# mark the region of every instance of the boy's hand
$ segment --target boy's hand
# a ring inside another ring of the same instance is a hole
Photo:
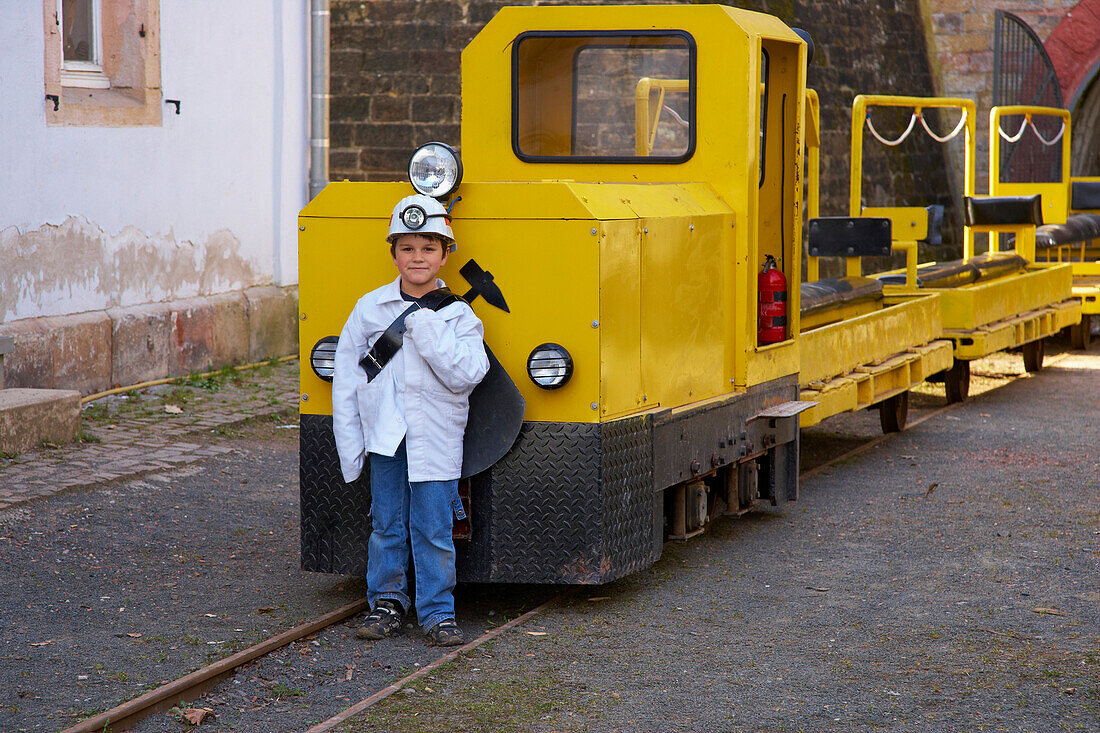
[[[425,340],[429,342],[433,340],[438,327],[432,326],[425,327],[425,323],[431,321],[438,321],[446,324],[446,322],[438,312],[428,308],[422,308],[408,315],[405,321],[407,334],[411,337],[413,332],[416,331],[416,338]]]
[[[468,392],[483,378],[488,369],[488,361],[483,344],[483,332],[481,322],[475,317],[460,316],[449,321],[436,311],[421,309],[406,317],[406,336],[413,344],[439,380],[455,393]]]

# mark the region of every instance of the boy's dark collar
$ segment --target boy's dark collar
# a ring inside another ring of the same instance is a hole
[[[381,303],[388,302],[405,302],[401,295],[400,280],[400,275],[390,283],[383,287],[383,290],[377,302]],[[446,287],[441,279],[436,278],[436,283],[437,287]]]

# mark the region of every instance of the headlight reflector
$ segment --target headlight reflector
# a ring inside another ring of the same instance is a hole
[[[527,369],[529,376],[536,385],[545,389],[556,389],[562,387],[571,377],[573,370],[573,360],[568,351],[560,345],[555,343],[545,343],[536,347],[529,356],[527,362]]]
[[[419,193],[436,198],[442,198],[451,194],[460,184],[462,176],[462,166],[460,158],[453,147],[440,142],[430,142],[417,149],[411,157],[409,165],[409,178],[415,190]]]
[[[339,337],[327,336],[318,341],[311,350],[310,357],[311,367],[317,376],[326,381],[332,382],[335,368],[335,354]]]

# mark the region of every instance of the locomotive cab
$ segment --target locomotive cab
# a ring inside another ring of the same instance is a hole
[[[783,339],[766,345],[758,339],[758,270],[769,255],[789,284],[800,282],[802,120],[807,49],[802,39],[773,16],[714,5],[503,8],[463,52],[462,182],[447,200],[458,247],[440,275],[456,293],[476,286],[469,273],[489,277],[508,306],[473,300],[488,343],[521,392],[527,407],[518,439],[501,461],[469,479],[469,536],[457,543],[459,580],[582,583],[605,582],[648,566],[658,558],[665,538],[694,535],[714,516],[797,497],[799,326],[798,288],[790,292]],[[318,355],[302,367],[302,560],[305,570],[363,573],[369,534],[369,481],[341,482],[331,434],[331,396],[324,358],[358,297],[394,276],[384,236],[392,203],[410,192],[406,183],[331,183],[300,213],[301,353]]]

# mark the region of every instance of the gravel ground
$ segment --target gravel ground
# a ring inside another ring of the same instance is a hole
[[[548,612],[373,707],[347,730],[431,731],[436,730],[754,730],[1100,730],[1100,594],[1096,587],[1100,524],[1094,416],[1100,404],[1100,347],[1086,355],[1068,354],[1040,376],[1020,378],[1019,356],[1000,355],[976,365],[972,399],[807,479],[798,503],[715,524],[700,539],[669,545],[654,568],[606,586],[578,589]],[[297,435],[278,414],[239,428],[220,428],[203,439],[232,451],[189,465],[67,493],[0,512],[0,683],[5,691],[0,731],[53,731],[362,596],[362,581],[298,570]],[[248,665],[191,706],[214,710],[200,729],[246,731],[304,730],[441,655],[416,632],[370,645],[353,640],[359,616]],[[555,594],[547,587],[460,586],[458,614],[469,639]],[[837,416],[804,434],[804,469],[822,464],[880,436],[877,413]],[[943,407],[942,387],[926,386],[911,399],[910,423]],[[187,730],[178,713],[160,713],[134,726],[134,732]]]
[[[59,496],[0,514],[0,655],[0,686],[13,694],[0,713],[0,730],[56,731],[90,714],[109,708],[161,683],[359,597],[364,589],[356,581],[298,571],[296,452],[296,431],[269,431],[267,441],[232,439],[233,452],[192,466],[150,474],[139,480]]]
[[[1096,447],[1100,389],[1100,347],[1087,354],[1069,354],[1040,374],[988,391],[804,481],[800,502],[713,525],[707,535],[685,544],[670,543],[654,568],[606,586],[583,590],[512,634],[504,635],[408,692],[387,698],[344,729],[354,731],[784,731],[859,730],[916,731],[1100,731],[1100,467]],[[806,432],[803,446],[812,454],[820,437],[834,444],[872,436],[864,415]]]
[[[366,588],[360,579],[304,572],[299,569],[297,430],[287,429],[286,415],[273,415],[240,427],[225,427],[191,438],[231,448],[230,452],[185,467],[147,473],[139,479],[68,492],[0,512],[0,689],[4,689],[0,731],[56,731],[363,596]],[[211,707],[217,719],[203,723],[202,730],[296,731],[333,714],[443,654],[410,627],[406,636],[369,647],[353,638],[361,615],[248,665],[202,699],[185,707]],[[548,588],[464,586],[459,595],[459,616],[469,638],[540,603],[554,591]],[[133,727],[134,733],[186,730],[179,712],[150,716]]]

